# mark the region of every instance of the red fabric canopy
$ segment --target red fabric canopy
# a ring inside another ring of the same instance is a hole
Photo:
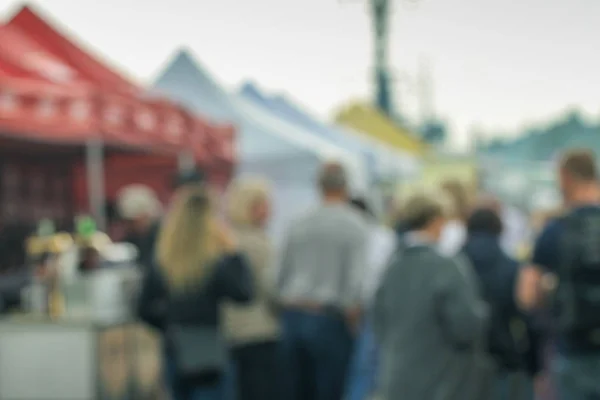
[[[136,93],[140,93],[142,89],[128,80],[118,74],[94,58],[59,32],[29,8],[25,5],[6,25],[15,27],[26,33],[30,37],[41,45],[49,52],[55,55],[62,60],[64,64],[69,65],[88,81],[96,83],[107,89],[114,91]]]
[[[118,145],[157,148],[161,150],[192,150],[197,160],[209,165],[216,163],[231,166],[235,161],[233,149],[234,132],[231,126],[213,126],[177,105],[164,99],[148,98],[141,88],[115,72],[91,56],[51,26],[28,7],[24,7],[4,26],[0,28],[0,123],[7,129],[50,140],[85,140],[91,136],[101,134],[106,142]],[[42,112],[35,109],[42,109],[44,115],[51,114],[51,119],[30,118]]]
[[[51,137],[53,141],[80,141],[97,131],[93,121],[89,116],[93,92],[75,79],[60,84],[51,82],[48,72],[60,70],[64,75],[70,72],[68,68],[62,68],[62,64],[12,28],[0,25],[0,122],[4,131],[17,132],[21,135],[36,139],[46,140]]]

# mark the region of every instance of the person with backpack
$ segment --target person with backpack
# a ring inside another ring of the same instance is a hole
[[[522,307],[529,309],[549,305],[552,311],[552,324],[556,331],[558,352],[552,361],[552,367],[559,393],[559,399],[578,400],[600,399],[600,297],[598,293],[600,289],[600,191],[595,156],[589,150],[571,150],[560,159],[558,178],[566,208],[564,215],[549,223],[542,232],[535,243],[532,260],[533,266],[523,270],[519,278],[518,299]]]
[[[534,400],[533,387],[531,376],[539,371],[539,365],[531,364],[530,360],[535,360],[539,355],[539,341],[527,317],[518,308],[514,299],[514,289],[520,267],[517,261],[510,258],[503,249],[501,240],[503,228],[501,218],[493,208],[479,208],[474,211],[467,220],[467,238],[462,253],[470,262],[478,278],[482,296],[488,304],[490,311],[490,324],[488,328],[487,347],[489,353],[496,363],[497,371],[495,394],[494,400]]]

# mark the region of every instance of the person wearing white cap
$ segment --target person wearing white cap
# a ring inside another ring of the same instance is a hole
[[[127,234],[123,241],[128,242],[136,246],[138,250],[138,263],[145,267],[151,265],[154,257],[154,248],[159,229],[159,221],[162,211],[162,206],[154,191],[147,186],[139,184],[132,184],[121,189],[117,195],[117,207],[120,217],[128,222]]]

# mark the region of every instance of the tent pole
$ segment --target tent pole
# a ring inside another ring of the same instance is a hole
[[[104,145],[100,136],[89,140],[86,145],[86,168],[88,188],[88,195],[90,211],[96,222],[99,230],[106,232],[105,188],[104,185],[105,181],[104,170]]]
[[[183,151],[178,154],[178,167],[179,171],[186,171],[191,170],[195,168],[195,158],[193,152],[192,152],[188,150],[187,151]]]

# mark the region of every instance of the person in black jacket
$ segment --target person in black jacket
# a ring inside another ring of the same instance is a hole
[[[120,190],[117,196],[117,202],[118,216],[126,222],[125,226],[126,228],[125,236],[122,241],[135,245],[138,251],[136,262],[144,269],[150,268],[154,260],[156,243],[160,229],[160,220],[162,206],[154,191],[148,186],[137,184],[133,184],[125,187]]]
[[[173,400],[222,400],[227,363],[209,364],[215,360],[192,360],[193,364],[207,363],[205,367],[191,374],[188,367],[183,366],[183,359],[189,360],[189,354],[194,354],[198,347],[225,352],[224,345],[219,336],[221,325],[219,309],[224,299],[242,303],[250,301],[253,296],[253,284],[248,264],[244,256],[238,252],[232,235],[224,225],[218,223],[206,189],[199,186],[187,190],[178,195],[165,219],[158,238],[156,263],[145,275],[140,296],[139,313],[141,319],[162,333],[164,348],[164,362],[167,384],[170,389]],[[204,334],[197,342],[182,343],[180,339],[182,330],[198,332],[214,332],[213,336]],[[214,343],[202,342],[213,339]]]
[[[539,355],[539,338],[532,326],[528,317],[520,312],[515,301],[515,287],[520,266],[517,261],[510,258],[501,248],[500,239],[503,227],[499,215],[491,208],[481,208],[474,211],[467,220],[467,240],[462,252],[471,263],[478,277],[483,297],[489,304],[491,315],[487,346],[498,367],[497,389],[495,399],[499,400],[520,399],[533,400],[533,387],[531,377],[540,370],[536,360]]]

